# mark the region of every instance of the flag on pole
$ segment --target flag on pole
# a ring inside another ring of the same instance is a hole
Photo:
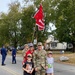
[[[45,29],[44,28],[38,27],[39,32],[40,31]]]
[[[38,30],[44,30],[45,27],[44,18],[43,8],[42,5],[40,5],[39,10],[35,13],[34,17],[36,21],[36,25],[38,26]]]

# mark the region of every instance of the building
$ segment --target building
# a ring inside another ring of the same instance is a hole
[[[46,49],[55,50],[66,50],[67,46],[67,43],[65,42],[60,43],[57,39],[54,38],[54,36],[50,35],[46,41],[47,47]]]

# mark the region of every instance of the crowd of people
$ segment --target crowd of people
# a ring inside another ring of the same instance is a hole
[[[47,53],[45,49],[44,51],[43,45],[40,41],[39,43],[38,41],[37,48],[38,49],[34,50],[34,46],[33,43],[27,44],[24,45],[24,49],[22,51],[23,60],[22,63],[23,67],[22,65],[23,69],[23,75],[54,75],[53,65],[54,61],[53,55],[52,51],[47,51]],[[4,45],[1,50],[2,60],[2,64],[0,65],[4,66],[6,64],[4,63],[7,55],[7,51]],[[12,51],[12,64],[16,64],[16,50],[13,46]]]
[[[52,56],[52,52],[50,51],[46,52],[43,48],[42,46],[44,45],[40,42],[38,42],[37,46],[37,50],[34,50],[34,46],[31,42],[28,46],[28,44],[25,44],[25,47],[22,53],[23,53],[23,63],[22,61],[23,67],[23,72],[24,70],[23,75],[54,75],[53,65],[54,61],[54,58]]]

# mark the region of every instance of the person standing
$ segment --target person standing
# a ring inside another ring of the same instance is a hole
[[[33,59],[34,47],[33,43],[30,43],[29,46],[30,49],[29,52],[32,56],[32,61],[33,63]],[[35,75],[35,68],[32,73],[32,75]]]
[[[22,61],[23,65],[27,60],[27,55],[31,54],[32,56],[32,63],[33,61],[33,57],[34,47],[33,43],[29,43],[29,51],[28,49],[25,53],[25,57],[23,63]],[[35,75],[35,71],[33,69],[32,75]]]
[[[47,57],[47,67],[46,71],[47,75],[54,75],[53,64],[54,63],[54,59],[52,55],[52,53],[53,52],[49,51]]]
[[[37,47],[38,49],[34,51],[33,56],[34,67],[36,72],[35,75],[45,75],[45,70],[47,65],[46,60],[46,55],[47,55],[45,50],[42,49],[42,43],[40,42],[39,41]]]
[[[24,47],[23,51],[22,49],[23,61],[25,59],[26,53],[29,49],[29,48],[28,44],[25,44]]]
[[[34,75],[32,73],[34,69],[34,65],[32,61],[32,56],[33,55],[29,54],[27,56],[27,61],[24,63],[23,68],[24,74],[22,75]]]
[[[27,43],[26,45],[25,43],[24,48],[22,52],[23,57],[22,66],[24,63],[27,59],[27,52],[29,51],[29,47]]]
[[[2,60],[2,64],[1,65],[3,66],[7,64],[4,64],[6,58],[7,52],[6,48],[5,47],[4,45],[1,50]]]
[[[29,49],[26,53],[26,57],[29,53],[30,54],[33,56],[34,51],[34,47],[33,43],[30,43],[29,45]]]
[[[16,64],[16,50],[13,46],[12,51],[12,64]]]

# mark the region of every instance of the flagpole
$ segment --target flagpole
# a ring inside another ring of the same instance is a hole
[[[42,30],[44,30],[44,26],[43,15],[44,17],[43,13],[43,9],[42,4],[43,0],[41,0],[39,9],[38,10],[35,14],[34,17],[36,21],[35,28],[34,26],[33,38],[34,40],[34,36],[37,41],[38,39],[38,33],[37,33],[39,28],[40,32]],[[36,7],[35,4],[34,6]],[[38,30],[37,28],[38,25]],[[36,27],[36,25],[37,25],[37,26]]]
[[[32,41],[34,44],[34,39],[36,39],[36,34],[37,30],[36,32],[37,28],[36,23],[33,29],[33,34]],[[36,5],[34,4],[35,9],[36,7]],[[33,18],[34,18],[34,17],[33,16]],[[37,44],[37,43],[36,42],[36,44]]]
[[[36,33],[35,35],[36,29],[36,23],[34,27],[33,26],[33,31],[32,42],[34,42],[34,40]]]
[[[44,3],[43,2],[43,0],[41,0],[40,4]]]

